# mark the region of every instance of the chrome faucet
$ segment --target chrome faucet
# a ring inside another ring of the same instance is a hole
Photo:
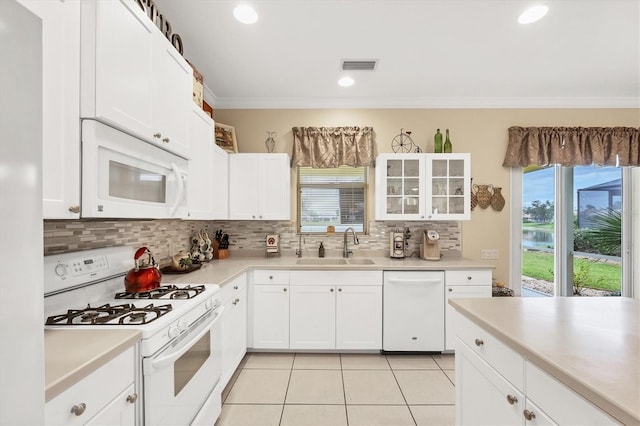
[[[350,253],[352,254],[352,251],[348,249],[348,241],[347,236],[349,229],[352,232],[354,240],[354,245],[358,245],[359,241],[353,228],[352,227],[348,227],[344,232],[343,249],[343,257],[347,259]]]
[[[302,257],[302,234],[299,234],[298,248],[295,252],[297,257],[300,258]]]

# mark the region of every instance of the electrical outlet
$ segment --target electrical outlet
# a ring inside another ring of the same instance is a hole
[[[481,252],[480,258],[484,260],[497,260],[499,257],[499,250],[497,249],[482,249]]]

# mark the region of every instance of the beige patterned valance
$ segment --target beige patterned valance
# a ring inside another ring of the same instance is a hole
[[[583,165],[636,166],[640,165],[640,129],[627,127],[615,127],[611,128],[595,127],[510,127],[509,132],[509,142],[503,166],[519,166],[559,164],[565,166],[574,166]]]
[[[374,165],[375,161],[373,134],[373,127],[292,127],[293,138],[292,167],[299,166],[310,166],[316,168],[336,168],[344,165],[356,167]]]

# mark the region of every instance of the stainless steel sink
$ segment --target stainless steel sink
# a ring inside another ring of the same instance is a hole
[[[347,264],[346,259],[336,258],[310,258],[306,259],[298,259],[296,263],[299,265],[343,265]]]
[[[349,264],[360,265],[371,265],[376,263],[370,259],[364,258],[352,258],[348,259],[348,261]]]

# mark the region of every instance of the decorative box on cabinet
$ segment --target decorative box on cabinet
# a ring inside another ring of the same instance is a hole
[[[81,117],[97,119],[189,159],[188,125],[192,102],[192,69],[144,13],[135,0],[116,0],[112,1],[84,0],[81,4],[81,69],[80,76],[83,89],[81,93]]]
[[[59,1],[22,0],[21,3],[42,19],[42,77],[42,102],[43,171],[43,219],[77,219],[80,215],[80,129],[79,125],[80,67],[80,1]]]
[[[290,170],[289,158],[288,154],[271,154],[233,154],[229,156],[229,219],[244,220],[290,220]]]

